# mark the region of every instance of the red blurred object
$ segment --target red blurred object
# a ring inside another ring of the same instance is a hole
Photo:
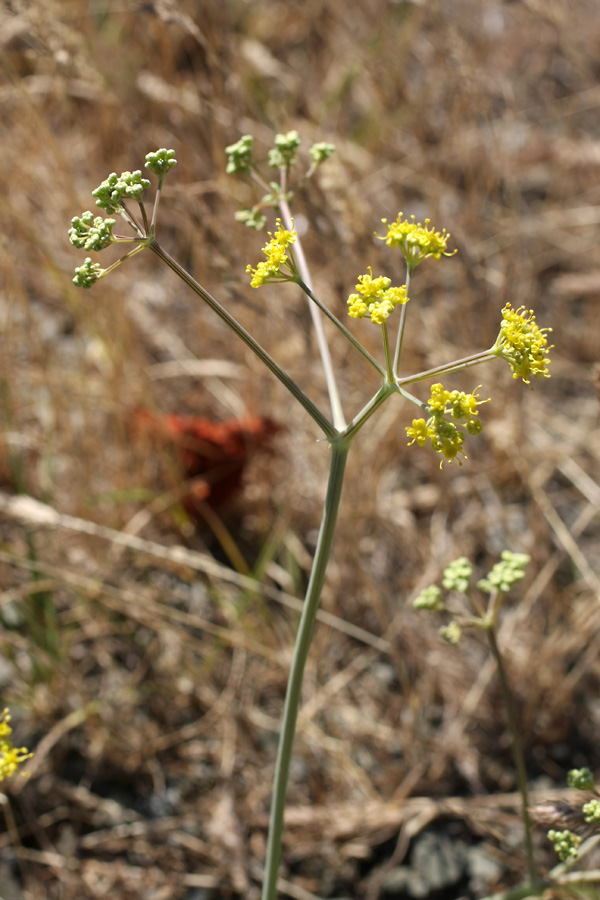
[[[243,419],[231,419],[219,424],[194,415],[158,414],[142,409],[135,412],[134,417],[138,430],[158,437],[176,449],[184,477],[190,481],[189,490],[181,500],[187,512],[194,518],[202,515],[201,508],[206,502],[215,510],[234,498],[241,490],[246,464],[256,451],[269,450],[273,436],[282,431],[282,427],[269,418],[261,417],[250,417]]]

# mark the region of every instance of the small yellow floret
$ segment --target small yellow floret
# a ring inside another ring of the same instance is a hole
[[[421,418],[412,420],[412,426],[405,429],[408,437],[413,439],[408,444],[409,447],[416,442],[420,446],[425,446],[428,440],[431,436],[426,420]]]
[[[14,774],[20,764],[34,755],[25,748],[15,748],[11,742],[10,737],[12,730],[9,724],[10,720],[9,709],[4,709],[0,716],[0,781]]]
[[[376,235],[379,239],[384,240],[389,247],[399,247],[410,269],[412,269],[429,257],[439,260],[443,256],[452,256],[457,251],[447,252],[447,243],[450,237],[444,228],[440,233],[429,227],[431,220],[425,219],[425,225],[416,222],[413,215],[411,221],[403,220],[403,213],[399,213],[396,221],[388,225],[387,219],[382,219],[382,223],[387,226],[387,233],[383,236]]]
[[[277,229],[274,234],[269,231],[270,240],[261,250],[266,257],[266,261],[259,262],[255,269],[249,264],[246,269],[247,273],[252,275],[251,286],[256,288],[270,281],[286,281],[293,280],[295,271],[293,263],[286,254],[287,247],[296,240],[296,232],[292,230],[287,230],[282,227],[281,221],[277,218]],[[288,272],[282,271],[282,268],[288,269]]]
[[[432,385],[431,390],[430,399],[428,405],[432,411],[436,411],[445,412],[448,401],[451,393],[444,389],[443,385],[440,383]]]
[[[472,435],[478,435],[482,430],[483,426],[478,416],[478,405],[486,401],[479,400],[479,384],[470,395],[457,390],[447,391],[441,383],[435,383],[431,388],[428,406],[431,416],[427,421],[423,419],[413,420],[412,426],[405,429],[410,440],[409,446],[415,443],[423,447],[429,440],[433,449],[450,462],[456,460],[462,465],[461,457],[466,458],[463,446],[466,432]],[[453,420],[463,420],[458,428]]]
[[[408,302],[406,285],[399,287],[391,287],[391,280],[385,276],[373,277],[370,266],[367,273],[358,277],[358,282],[355,287],[357,292],[349,296],[347,303],[349,308],[348,313],[352,318],[361,318],[368,314],[373,323],[383,325],[394,310],[397,305],[402,305]]]
[[[499,335],[492,350],[500,357],[508,361],[513,372],[513,379],[521,378],[526,384],[530,384],[530,378],[551,377],[547,367],[550,365],[549,352],[552,348],[548,343],[546,336],[552,329],[538,327],[533,310],[526,310],[524,306],[514,311],[509,303],[502,309],[502,321]]]

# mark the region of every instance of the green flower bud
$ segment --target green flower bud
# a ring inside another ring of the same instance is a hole
[[[253,166],[252,159],[253,139],[253,135],[243,135],[236,143],[226,147],[225,152],[228,158],[226,170],[226,174],[250,174]]]
[[[448,643],[455,646],[459,643],[462,634],[462,630],[456,622],[451,622],[446,626],[439,629],[440,636]]]
[[[586,767],[579,769],[573,769],[568,772],[567,783],[569,787],[575,789],[593,791],[595,788],[595,784],[593,775],[590,769]]]
[[[483,592],[491,593],[495,590],[505,593],[517,582],[521,580],[524,576],[526,567],[531,558],[526,554],[516,553],[506,550],[501,553],[501,561],[495,564],[493,568],[484,579],[478,582],[478,586]]]
[[[121,212],[125,199],[134,199],[140,203],[144,192],[150,185],[150,181],[142,177],[141,169],[133,172],[123,172],[119,177],[113,171],[101,185],[92,192],[92,196],[96,198],[96,204],[100,207],[105,209],[108,213]]]
[[[94,217],[92,212],[86,211],[79,217],[74,217],[71,221],[71,227],[68,232],[71,243],[77,248],[92,251],[99,251],[115,240],[112,235],[112,229],[116,223],[115,219],[110,218]]]
[[[430,585],[421,592],[413,601],[413,606],[418,609],[425,609],[433,611],[443,611],[445,607],[441,598],[442,594],[440,588],[436,585]]]
[[[455,590],[463,594],[467,592],[470,586],[470,582],[472,575],[472,565],[466,557],[460,557],[449,564],[444,571],[442,585],[448,590]]]
[[[235,219],[250,228],[253,228],[258,231],[263,229],[266,224],[267,219],[260,211],[258,207],[253,207],[255,208],[242,210],[235,212]]]
[[[75,277],[72,279],[74,284],[85,289],[90,289],[103,274],[105,270],[102,269],[98,263],[94,263],[91,258],[87,257],[83,265],[75,269]]]
[[[162,148],[158,150],[145,155],[145,167],[154,173],[158,178],[162,180],[170,169],[177,164],[175,157],[175,150]]]
[[[296,152],[301,142],[297,131],[293,130],[285,134],[278,134],[275,138],[275,148],[269,151],[268,158],[268,165],[273,168],[284,168],[294,165],[296,161]]]
[[[583,805],[582,809],[586,823],[600,823],[600,799],[593,799]]]
[[[578,854],[578,848],[582,840],[582,838],[569,831],[560,831],[550,830],[548,833],[548,838],[553,845],[555,851],[561,861],[564,862],[570,858],[576,858]]]
[[[335,152],[335,145],[324,142],[315,143],[310,149],[309,152],[313,165],[317,167]]]

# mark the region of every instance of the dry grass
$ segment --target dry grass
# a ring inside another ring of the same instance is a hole
[[[137,168],[150,148],[173,146],[180,164],[167,182],[160,239],[268,348],[319,402],[326,403],[304,303],[292,290],[250,292],[243,268],[257,258],[262,239],[233,223],[233,210],[251,200],[246,185],[225,178],[223,148],[249,130],[264,149],[275,131],[297,128],[306,141],[335,141],[339,152],[296,205],[311,221],[306,246],[319,295],[340,312],[357,274],[385,259],[370,237],[382,216],[413,213],[451,231],[459,255],[418,270],[409,321],[407,366],[430,366],[492,344],[504,300],[535,307],[539,322],[554,326],[553,378],[529,393],[498,364],[475,374],[494,401],[484,409],[485,431],[461,469],[405,444],[408,408],[390,401],[353,446],[334,553],[308,668],[292,781],[283,874],[290,895],[377,897],[386,866],[401,862],[410,838],[431,822],[451,820],[464,840],[483,841],[510,883],[524,874],[514,783],[498,686],[481,642],[468,637],[460,653],[440,643],[430,620],[413,612],[409,600],[454,557],[467,554],[485,573],[505,546],[532,554],[529,577],[507,611],[501,636],[516,694],[531,781],[541,788],[560,787],[570,764],[598,767],[600,433],[593,371],[599,360],[599,11],[595,0],[338,4],[329,0],[254,2],[14,0],[0,4],[2,159],[0,274],[1,541],[2,703],[12,707],[17,740],[37,749],[30,779],[8,787],[16,825],[0,836],[0,866],[19,860],[23,899],[257,897],[278,725],[297,618],[292,599],[302,596],[322,503],[328,455],[304,412],[290,408],[283,390],[148,253],[87,293],[70,283],[79,257],[65,238],[70,218],[90,206],[90,192],[110,171]],[[226,527],[259,583],[215,561],[224,554],[208,530],[183,536],[156,498],[177,485],[173,465],[130,437],[129,412],[138,405],[221,418],[258,413],[287,423],[274,457],[256,460]],[[348,410],[357,410],[373,388],[370,372],[334,339]],[[551,862],[541,833],[541,858]]]

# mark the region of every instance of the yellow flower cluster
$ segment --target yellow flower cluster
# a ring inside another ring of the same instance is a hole
[[[358,284],[354,287],[358,293],[350,295],[347,302],[349,316],[353,318],[361,318],[369,314],[372,322],[376,324],[384,324],[397,305],[402,305],[408,302],[407,289],[406,285],[399,287],[391,287],[391,279],[382,275],[373,279],[372,270],[369,266],[368,274],[358,276]]]
[[[454,419],[466,419],[467,428],[474,417],[478,416],[477,406],[490,400],[481,401],[477,392],[482,385],[477,386],[473,392],[469,394],[457,390],[449,391],[445,389],[441,383],[432,385],[430,399],[428,405],[432,412],[444,415],[450,412]]]
[[[431,416],[428,420],[422,419],[414,419],[411,426],[406,428],[410,446],[415,443],[423,447],[430,440],[432,448],[451,462],[455,459],[462,465],[459,455],[466,456],[462,447],[465,438],[464,427],[469,434],[474,435],[480,433],[483,427],[478,415],[477,406],[486,401],[479,400],[478,387],[470,394],[455,390],[450,392],[440,383],[432,385],[430,399],[428,405]],[[459,427],[453,422],[448,420],[447,416],[459,421],[464,420]]]
[[[292,230],[287,230],[282,227],[281,221],[277,219],[277,229],[274,234],[269,231],[270,241],[261,249],[266,257],[265,261],[259,262],[255,269],[249,264],[245,270],[252,275],[251,286],[256,288],[270,281],[286,281],[293,280],[295,273],[295,268],[286,251],[289,245],[296,241],[296,232]],[[290,275],[281,271],[281,267],[288,267]]]
[[[9,709],[4,709],[0,716],[0,782],[14,773],[20,764],[34,755],[28,752],[27,748],[15,748],[12,743],[10,737],[12,730],[9,724],[10,720]]]
[[[410,270],[414,268],[426,259],[432,257],[438,261],[442,255],[451,256],[457,251],[447,252],[447,243],[450,236],[445,229],[440,233],[429,227],[431,221],[427,218],[424,225],[415,222],[413,215],[410,222],[402,219],[403,213],[399,213],[396,221],[388,225],[387,219],[382,219],[382,223],[387,226],[386,236],[375,235],[390,247],[399,247]]]
[[[530,377],[551,377],[547,367],[550,363],[549,350],[553,348],[549,345],[546,336],[552,329],[538,327],[533,310],[526,311],[525,306],[515,310],[507,302],[502,311],[502,320],[500,332],[492,350],[500,357],[508,361],[513,372],[513,379],[521,378],[526,384],[530,384]]]

